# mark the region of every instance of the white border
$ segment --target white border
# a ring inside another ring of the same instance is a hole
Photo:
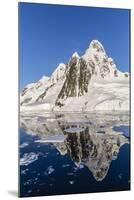
[[[56,4],[71,5],[87,6],[104,7],[121,8],[131,8],[133,3],[133,1],[127,0],[128,1],[124,0],[117,0],[116,3],[111,0],[89,0],[91,1],[87,0],[73,0],[75,1],[69,0],[28,0],[30,1],[26,0],[22,0],[22,2],[26,2],[39,3],[43,3],[43,2],[52,4]]]
[[[13,195],[17,190],[18,179],[17,178],[17,169],[18,171],[17,162],[18,152],[17,148],[18,142],[18,129],[17,125],[18,117],[17,111],[18,111],[18,62],[18,21],[17,17],[18,13],[18,5],[16,0],[1,0],[0,5],[0,63],[1,61],[0,68],[0,126],[0,154],[1,152],[0,161],[0,199],[3,200],[16,199],[15,195]],[[99,7],[126,8],[131,8],[133,17],[134,15],[133,0],[94,0],[43,0],[31,0],[27,1],[25,0],[22,2],[31,2],[59,4],[70,5],[93,6]],[[124,192],[101,193],[73,195],[64,195],[65,200],[69,198],[76,199],[80,200],[82,198],[86,199],[99,200],[101,199],[106,200],[121,199],[125,200],[128,199],[132,199],[133,191],[134,191],[133,182],[134,173],[133,171],[134,167],[134,163],[133,152],[132,153],[132,191]],[[134,152],[134,142],[133,138],[134,130],[134,115],[132,111],[132,118],[131,116],[132,124],[131,133],[132,148]],[[39,197],[35,199],[56,199],[58,200],[63,198],[63,196]],[[132,81],[131,87],[132,99],[131,104],[132,110],[134,110],[133,98],[134,92],[134,86]],[[131,72],[132,80],[134,79],[134,59],[132,56],[132,63]],[[134,20],[132,16],[132,29],[134,29]],[[134,43],[133,31],[131,42]],[[132,47],[132,55],[134,55],[134,50]],[[23,198],[24,200],[27,199],[31,200],[32,198]]]

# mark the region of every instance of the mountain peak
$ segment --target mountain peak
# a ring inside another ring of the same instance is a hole
[[[97,40],[92,40],[89,46],[89,48],[97,52],[100,52],[105,53],[105,51],[103,45]]]
[[[104,48],[102,44],[97,40],[92,40],[87,50],[86,50],[84,55],[82,56],[85,60],[94,59],[94,56],[99,56],[99,58],[100,58],[104,59],[102,58],[106,57],[106,53]]]
[[[58,67],[65,67],[65,64],[63,63],[59,63]]]
[[[99,46],[103,47],[103,46],[100,41],[95,39],[96,40],[92,40],[90,43],[90,46],[98,45]]]
[[[53,83],[56,83],[59,79],[63,77],[65,72],[66,66],[64,63],[59,63],[59,64],[55,70],[52,74],[51,79]]]
[[[79,54],[76,52],[74,52],[72,56],[72,58],[75,57],[80,58]]]

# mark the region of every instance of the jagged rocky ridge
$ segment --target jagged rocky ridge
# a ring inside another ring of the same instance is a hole
[[[37,110],[52,111],[93,111],[97,110],[100,111],[109,110],[113,111],[118,110],[129,110],[129,73],[125,72],[125,73],[119,71],[116,66],[113,59],[108,57],[104,48],[100,42],[94,39],[90,44],[84,55],[80,56],[75,52],[67,64],[60,63],[53,73],[51,77],[44,77],[36,83],[31,84],[27,85],[21,93],[20,96],[21,111],[33,111]]]
[[[113,160],[117,159],[119,152],[120,148],[125,144],[129,143],[129,139],[120,132],[114,131],[114,126],[128,125],[128,120],[129,116],[127,115],[124,116],[120,115],[85,115],[68,114],[64,115],[43,115],[39,116],[33,115],[21,116],[21,127],[24,128],[27,133],[30,134],[39,136],[39,140],[34,142],[48,143],[52,143],[59,152],[63,156],[68,154],[76,166],[78,167],[82,164],[88,168],[92,173],[94,177],[97,181],[102,181],[106,176],[108,172],[110,165]]]

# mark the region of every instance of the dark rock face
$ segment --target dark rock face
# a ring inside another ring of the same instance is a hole
[[[88,92],[88,87],[91,77],[91,76],[94,71],[94,67],[93,63],[89,63],[90,67],[90,69],[88,66],[85,60],[82,58],[73,57],[70,61],[68,65],[68,72],[67,72],[65,81],[63,86],[58,96],[57,103],[58,105],[58,99],[65,99],[68,97],[72,97],[81,96]]]
[[[104,54],[104,58],[101,60],[98,52],[104,52],[104,51],[103,47],[96,42],[93,42],[92,44],[92,48],[96,49],[96,53],[94,55],[94,59],[86,59],[83,57],[78,57],[76,56],[72,57],[70,61],[67,66],[67,70],[65,78],[65,81],[61,90],[56,101],[56,105],[57,105],[61,106],[60,102],[61,103],[69,97],[77,97],[82,96],[89,92],[88,89],[89,84],[90,86],[90,81],[92,77],[94,74],[99,76],[102,78],[104,78],[111,73],[113,73],[110,68],[111,66],[109,65],[114,65],[114,63],[112,59],[111,64],[109,64],[108,58],[106,54]],[[100,68],[98,69],[100,70],[96,70],[96,67]],[[117,76],[117,74],[113,74],[113,76]]]
[[[48,87],[46,89],[36,100],[36,102],[38,102],[42,101],[45,96],[46,96],[47,92],[54,84],[53,84]]]
[[[88,64],[91,70],[91,74],[94,74],[95,70],[95,64],[91,59],[90,61],[89,59]]]
[[[79,74],[80,73],[79,77],[79,81],[78,84],[79,82],[78,86],[79,84],[78,96],[81,96],[88,92],[88,85],[91,78],[91,74],[90,70],[87,66],[87,64],[84,60],[84,59],[81,58],[79,62],[80,66],[80,70]]]
[[[31,101],[32,98],[30,97],[31,98],[27,98],[20,104],[22,105],[27,103]]]
[[[114,76],[117,77],[118,77],[118,73],[117,70],[114,70]]]
[[[129,76],[126,72],[124,75],[125,77],[129,77]]]
[[[100,66],[100,74],[102,78],[103,78],[109,74],[111,73],[110,68],[108,61],[108,57],[105,56],[103,59],[103,60]],[[98,64],[99,64],[99,63],[98,62]]]
[[[106,64],[104,65],[100,68],[100,73],[102,78],[104,78],[109,72],[110,74],[110,70],[108,65]]]
[[[77,58],[75,57],[73,58],[72,58],[68,65],[69,70],[66,75],[66,79],[62,88],[58,96],[58,98],[64,99],[66,97],[73,97],[77,96],[77,93],[76,89],[77,85],[77,78],[78,80],[77,74],[78,70],[77,63]]]
[[[25,87],[22,91],[21,95],[24,96],[26,93],[28,89]]]

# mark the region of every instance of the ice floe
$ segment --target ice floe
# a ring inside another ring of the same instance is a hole
[[[27,142],[25,142],[21,144],[20,147],[21,148],[23,148],[29,145]]]
[[[70,180],[69,182],[71,185],[74,184],[75,181],[74,180]]]
[[[27,166],[32,163],[38,159],[39,155],[33,152],[29,153],[25,153],[21,159],[20,157],[20,166]]]
[[[53,167],[53,166],[50,165],[46,170],[44,173],[45,175],[49,175],[52,174],[55,170]]]

